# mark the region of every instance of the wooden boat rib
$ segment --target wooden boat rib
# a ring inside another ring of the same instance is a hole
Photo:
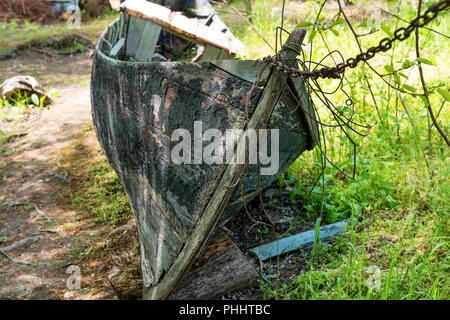
[[[260,177],[261,190],[268,186],[304,151],[313,147],[317,129],[306,114],[313,115],[304,85],[299,78],[293,79],[268,69],[261,77],[260,85],[251,90],[253,82],[262,68],[261,63],[245,60],[225,60],[203,61],[205,57],[200,57],[199,62],[183,61],[151,61],[154,51],[143,54],[144,62],[136,62],[136,56],[130,56],[129,43],[158,39],[158,35],[145,33],[145,24],[159,22],[151,20],[134,21],[141,26],[141,39],[137,41],[136,34],[130,34],[131,19],[148,18],[147,12],[136,7],[137,0],[129,12],[125,11],[101,36],[95,48],[91,87],[92,112],[96,134],[109,161],[121,181],[128,196],[137,222],[141,254],[145,299],[166,299],[196,259],[208,238],[218,226],[222,225],[243,206],[242,193],[248,202],[258,194],[258,165],[249,165],[247,175],[241,178],[242,188],[235,188],[245,166],[241,164],[176,164],[171,161],[171,151],[177,143],[170,138],[175,129],[183,128],[194,134],[194,121],[202,121],[203,129],[214,128],[224,133],[227,129],[242,129],[247,94],[251,91],[247,127],[255,129],[265,128],[280,129],[280,162],[277,174]],[[210,50],[206,56],[222,57],[224,50],[213,42],[206,42],[195,36],[194,41],[220,51]],[[291,34],[287,42],[300,44],[305,34],[303,30],[296,29]],[[279,54],[286,58],[293,58],[298,54],[289,48]],[[236,138],[237,148],[247,141],[241,136]],[[280,77],[284,77],[291,90],[284,89]],[[166,28],[173,33],[186,37],[186,33]],[[156,42],[149,50],[154,50],[160,42]],[[302,103],[296,108],[298,98]],[[251,155],[255,150],[247,150]],[[134,44],[135,48],[144,46]],[[209,143],[203,142],[203,148]]]

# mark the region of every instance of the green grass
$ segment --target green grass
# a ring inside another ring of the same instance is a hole
[[[19,93],[19,95],[12,99],[0,98],[0,120],[5,121],[13,122],[17,122],[21,120],[26,112],[31,108],[37,107],[32,101],[30,97],[25,93]]]
[[[372,126],[368,137],[351,135],[357,146],[356,174],[355,179],[346,178],[328,163],[324,175],[305,202],[304,214],[313,219],[321,216],[324,223],[330,223],[354,216],[355,222],[347,233],[331,245],[319,244],[307,265],[290,284],[281,288],[267,283],[262,285],[265,297],[274,297],[278,299],[449,299],[449,207],[450,192],[449,149],[434,127],[430,128],[432,138],[428,139],[428,116],[423,100],[402,93],[403,99],[418,133],[418,137],[405,110],[393,91],[367,68],[361,65],[345,74],[349,80],[343,86],[355,103],[355,122]],[[414,37],[395,45],[394,49],[371,60],[371,64],[381,73],[407,65],[411,66],[393,76],[398,85],[406,91],[422,92],[417,65],[422,63],[428,88],[432,92],[430,99],[435,115],[442,109],[437,120],[448,136],[449,111],[443,96],[449,87],[449,47],[442,44],[448,40],[423,28],[420,32],[421,56],[427,60],[416,60],[414,48]],[[301,156],[280,178],[280,183],[292,186],[291,199],[300,198],[305,200],[322,167],[320,154],[317,149]],[[346,59],[359,53],[349,28],[344,24],[340,24],[315,36],[312,60],[319,61],[328,51],[327,47],[340,50]],[[325,129],[328,157],[350,175],[353,168],[353,154],[347,137],[339,130]],[[272,1],[259,0],[254,3],[254,25],[274,44],[276,26],[280,23],[279,11],[266,9],[275,5]],[[273,52],[248,26],[227,17],[228,21],[233,21],[232,30],[246,45],[248,58],[260,58]],[[387,16],[382,16],[380,29],[371,35],[360,38],[364,49],[376,44],[390,32],[405,24]],[[396,1],[388,10],[392,12],[400,10],[399,15],[408,21],[414,19],[417,9],[404,2],[399,8]],[[449,12],[428,26],[445,34],[450,34]],[[306,17],[307,11],[304,16],[292,17],[285,22],[285,29],[291,30],[302,21],[314,22],[314,18]],[[377,112],[362,75],[369,78],[379,111]],[[337,105],[344,106],[345,96],[339,92],[330,97]],[[330,115],[316,100],[322,120],[330,120]],[[336,12],[326,8],[322,15],[329,23]],[[330,86],[333,81],[321,80],[322,86]],[[368,32],[368,28],[356,27],[358,33]],[[309,38],[305,52],[309,55]],[[327,59],[326,64],[333,65],[333,60]],[[424,153],[429,163],[429,169],[424,160]],[[313,27],[308,27],[308,39]],[[236,5],[239,9],[243,5],[237,1]]]
[[[94,42],[96,41],[98,37],[114,19],[118,17],[118,13],[113,11],[106,11],[103,15],[97,18],[81,22],[81,29],[71,29],[64,22],[53,25],[43,26],[26,21],[22,24],[17,23],[15,20],[0,23],[0,54],[3,54],[16,47],[25,49],[31,45],[38,44],[49,39],[69,33],[79,33],[84,35]]]
[[[129,220],[132,216],[131,208],[126,194],[116,174],[111,168],[105,156],[101,156],[91,163],[89,163],[79,168],[83,171],[77,173],[82,175],[84,179],[78,187],[74,194],[72,201],[73,206],[84,212],[89,212],[93,217],[95,222],[100,223],[110,223],[114,225],[119,225]],[[85,162],[89,160],[88,154],[79,157],[77,161]]]

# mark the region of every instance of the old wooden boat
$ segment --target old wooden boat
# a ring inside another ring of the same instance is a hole
[[[176,164],[171,160],[171,152],[176,144],[171,138],[176,129],[183,128],[194,134],[194,121],[202,121],[204,131],[212,127],[224,132],[228,129],[243,129],[243,119],[248,112],[245,129],[279,129],[279,168],[275,174],[260,176],[260,190],[268,186],[304,151],[313,147],[317,131],[307,93],[301,79],[288,77],[268,68],[260,74],[262,63],[248,60],[228,60],[239,51],[239,43],[211,10],[201,18],[190,18],[170,10],[176,1],[166,1],[165,7],[145,1],[124,2],[121,18],[114,22],[100,37],[95,49],[91,89],[92,111],[96,134],[111,165],[119,177],[128,196],[137,222],[141,252],[145,299],[164,299],[168,297],[198,256],[208,238],[218,226],[223,224],[243,206],[243,195],[248,202],[258,194],[258,164],[249,165],[247,171],[244,164],[210,164],[206,163]],[[193,61],[168,61],[164,46],[174,47],[166,42],[168,34],[177,36],[177,49],[184,46],[183,40],[203,48],[202,54],[194,54]],[[291,34],[287,42],[301,44],[305,31],[296,29]],[[279,54],[286,59],[293,58],[299,53],[287,48]],[[236,139],[237,149],[246,141],[239,135]],[[252,84],[259,74],[259,83],[252,89]],[[246,100],[250,91],[250,102],[246,111]],[[285,80],[289,88],[282,86]],[[297,107],[296,99],[301,102]]]

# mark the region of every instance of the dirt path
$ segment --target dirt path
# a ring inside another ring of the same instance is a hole
[[[60,167],[59,163],[61,150],[73,147],[81,135],[85,134],[85,142],[99,153],[100,149],[92,129],[90,106],[89,81],[90,61],[87,56],[76,57],[76,63],[79,67],[74,78],[73,65],[44,58],[40,64],[50,70],[59,65],[56,88],[60,92],[52,106],[14,128],[16,132],[27,132],[26,136],[9,143],[7,147],[12,151],[0,156],[0,237],[4,240],[0,244],[0,250],[12,245],[16,246],[24,239],[26,244],[6,253],[17,261],[26,262],[35,266],[15,262],[0,254],[0,299],[112,299],[114,295],[106,279],[111,266],[105,266],[108,261],[81,261],[80,252],[92,246],[92,239],[107,239],[112,227],[92,223],[88,213],[80,215],[74,211],[71,205],[71,193],[78,182],[76,176]],[[11,63],[22,65],[19,74],[28,74],[35,64],[35,58],[1,62],[5,78],[10,75],[7,71]],[[23,205],[19,203],[31,203],[48,216],[51,223],[30,205]],[[77,267],[80,267],[80,289],[77,288]],[[74,267],[69,266],[82,263]],[[75,81],[80,78],[84,81]]]

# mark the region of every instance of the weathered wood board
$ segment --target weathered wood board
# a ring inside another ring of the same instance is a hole
[[[170,137],[175,129],[184,128],[193,133],[193,120],[200,120],[205,125],[223,130],[238,126],[243,116],[243,107],[241,103],[252,85],[237,78],[233,78],[223,71],[210,64],[175,63],[121,64],[97,52],[94,60],[92,87],[93,116],[97,134],[108,159],[120,178],[128,195],[137,220],[142,251],[144,282],[147,287],[155,285],[168,270],[191,234],[226,168],[226,164],[213,166],[205,164],[177,165],[172,162],[170,153],[176,143]],[[258,100],[261,90],[257,89],[253,97],[254,103]]]
[[[226,51],[222,50],[211,45],[205,45],[205,47],[200,59],[200,61],[207,61],[224,59],[225,60],[230,60],[234,59],[234,54],[227,53]]]
[[[288,237],[280,239],[276,241],[256,247],[250,250],[249,251],[257,255],[260,260],[264,261],[269,259],[286,253],[295,251],[303,247],[312,245],[314,242],[316,231],[314,230],[310,230],[305,232]],[[348,220],[345,220],[332,224],[320,227],[318,237],[321,241],[325,241],[346,231],[348,223]]]
[[[187,271],[186,266],[190,266],[195,260],[209,235],[217,224],[222,225],[230,215],[236,212],[234,210],[223,212],[234,192],[235,198],[240,198],[239,193],[232,186],[236,186],[245,165],[234,163],[236,164],[229,164],[221,178],[204,211],[195,228],[187,241],[190,245],[181,251],[168,272],[173,276],[172,278],[167,276],[163,278],[157,287],[152,287],[146,292],[144,288],[144,296],[148,299],[153,299],[159,297],[168,297]],[[269,78],[268,82],[252,114],[248,123],[247,128],[258,130],[260,128],[265,128],[276,105],[281,93],[280,88],[281,84],[278,76],[284,76],[274,72]],[[300,44],[306,34],[304,30],[299,29],[293,31],[288,39],[288,43],[296,43]],[[293,50],[288,49],[280,54],[283,58],[290,59],[294,58],[296,54]],[[249,158],[253,153],[257,152],[256,145],[248,147]],[[245,137],[241,136],[239,139],[237,148],[246,143]],[[267,179],[276,179],[276,173],[274,175]],[[255,190],[256,186],[253,185],[249,188]],[[219,221],[223,213],[222,222]]]
[[[299,106],[302,111],[303,117],[302,117],[307,125],[309,137],[310,137],[308,149],[312,149],[316,145],[320,144],[319,130],[315,112],[311,98],[302,80],[299,76],[295,78],[291,78],[289,79],[293,85],[292,88],[296,92],[296,96],[300,103]]]
[[[142,33],[139,44],[136,51],[135,57],[136,61],[143,62],[147,62],[151,61],[154,52],[160,35],[161,27],[157,24],[150,21],[146,21]]]
[[[232,292],[239,290],[244,290],[258,285],[259,276],[251,262],[243,254],[232,241],[223,231],[219,231],[209,242],[198,262],[194,265],[181,282],[170,298],[176,300],[198,300],[215,299]]]
[[[253,83],[262,69],[263,69],[263,63],[259,61],[249,60],[211,60],[210,62],[219,68],[227,72],[248,82]],[[267,79],[270,73],[270,68],[265,68],[257,84],[258,86],[262,86],[267,83]]]
[[[146,21],[133,16],[129,17],[129,23],[126,41],[126,55],[130,57],[135,57],[138,46],[139,45],[142,34],[142,32],[145,26]]]
[[[110,56],[114,58],[118,56],[119,52],[123,49],[125,42],[125,38],[120,38],[118,42],[114,45],[109,54]]]

